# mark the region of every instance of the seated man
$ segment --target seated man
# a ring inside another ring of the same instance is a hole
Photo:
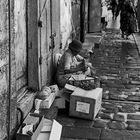
[[[87,69],[86,65],[85,64],[85,59],[84,61],[83,57],[78,57],[78,55],[80,51],[82,48],[82,44],[81,42],[77,40],[74,40],[69,44],[69,48],[65,51],[60,60],[60,62],[57,69],[56,77],[56,81],[59,87],[64,87],[68,80],[71,76],[73,74],[81,73],[86,71]]]

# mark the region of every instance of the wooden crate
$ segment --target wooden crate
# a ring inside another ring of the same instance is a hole
[[[80,88],[76,88],[72,94],[71,95],[70,100],[70,104],[69,115],[72,116],[86,119],[93,120],[95,118],[101,107],[102,97],[102,88],[98,88],[91,90],[84,90]]]
[[[23,123],[24,124],[35,124],[36,126],[36,128],[34,132],[33,131],[33,135],[23,134],[22,133],[22,125],[17,132],[16,136],[16,140],[36,140],[43,126],[43,123],[44,117],[37,114],[31,113],[29,113],[27,117],[25,119]]]

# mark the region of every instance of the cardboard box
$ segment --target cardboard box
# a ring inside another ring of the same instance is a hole
[[[23,134],[22,133],[22,126],[24,125],[21,125],[21,126],[17,132],[16,136],[16,140],[36,140],[43,126],[43,123],[44,117],[37,114],[31,113],[29,113],[28,116],[27,116],[22,124],[34,124],[36,128],[35,129],[33,133],[33,135]],[[36,124],[37,123],[39,124]]]
[[[72,116],[86,119],[93,120],[95,118],[101,107],[102,97],[102,88],[98,88],[91,90],[84,90],[80,88],[76,88],[72,94],[71,93],[70,100],[70,104],[69,115]]]
[[[56,97],[55,93],[51,93],[47,99],[43,100],[39,99],[35,99],[35,108],[36,110],[43,109],[49,109],[54,101],[55,97]]]
[[[52,121],[47,119],[44,119],[43,127],[38,137],[37,136],[37,140],[60,140],[61,139],[62,125],[60,124],[55,120]]]

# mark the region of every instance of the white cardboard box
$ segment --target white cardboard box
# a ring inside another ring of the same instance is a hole
[[[62,125],[60,124],[55,120],[52,121],[47,119],[44,119],[44,122],[43,127],[38,137],[37,136],[37,140],[60,140],[61,139]]]
[[[86,119],[93,120],[95,118],[101,107],[102,97],[102,88],[98,88],[91,90],[84,90],[80,88],[76,88],[72,94],[71,93],[70,100],[70,104],[69,115],[72,116],[73,116]]]
[[[36,110],[43,109],[47,109],[45,108],[49,109],[54,101],[56,96],[58,96],[59,92],[59,89],[57,85],[48,86],[54,90],[54,92],[50,92],[52,93],[48,96],[49,97],[44,100],[39,99],[35,99],[35,108]]]
[[[43,109],[47,108],[48,110],[50,108],[56,96],[55,93],[51,93],[47,99],[43,100],[39,99],[35,99],[35,108],[36,110]]]
[[[19,128],[16,134],[16,140],[36,140],[36,139],[38,136],[43,126],[44,118],[44,117],[37,114],[31,113],[29,113],[27,117],[25,119],[23,123],[24,124],[30,124],[30,123],[35,125],[36,123],[37,123],[37,127],[36,128],[34,132],[33,131],[33,135],[29,136],[31,135],[26,134],[22,134],[22,126]],[[37,118],[37,119],[33,119],[32,117],[33,117]],[[39,120],[38,124],[37,122],[37,121],[39,118]],[[33,116],[31,117],[29,116]]]

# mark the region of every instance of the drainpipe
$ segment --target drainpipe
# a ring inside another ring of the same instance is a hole
[[[8,126],[8,140],[10,140],[10,127],[11,119],[10,121],[11,117],[10,107],[11,103],[11,0],[8,0],[8,25],[9,23],[8,27],[9,25],[8,31],[9,29],[9,44],[8,42],[9,50],[9,83],[8,88],[9,86],[8,93],[8,115],[7,113],[8,117],[8,122],[7,120]]]

